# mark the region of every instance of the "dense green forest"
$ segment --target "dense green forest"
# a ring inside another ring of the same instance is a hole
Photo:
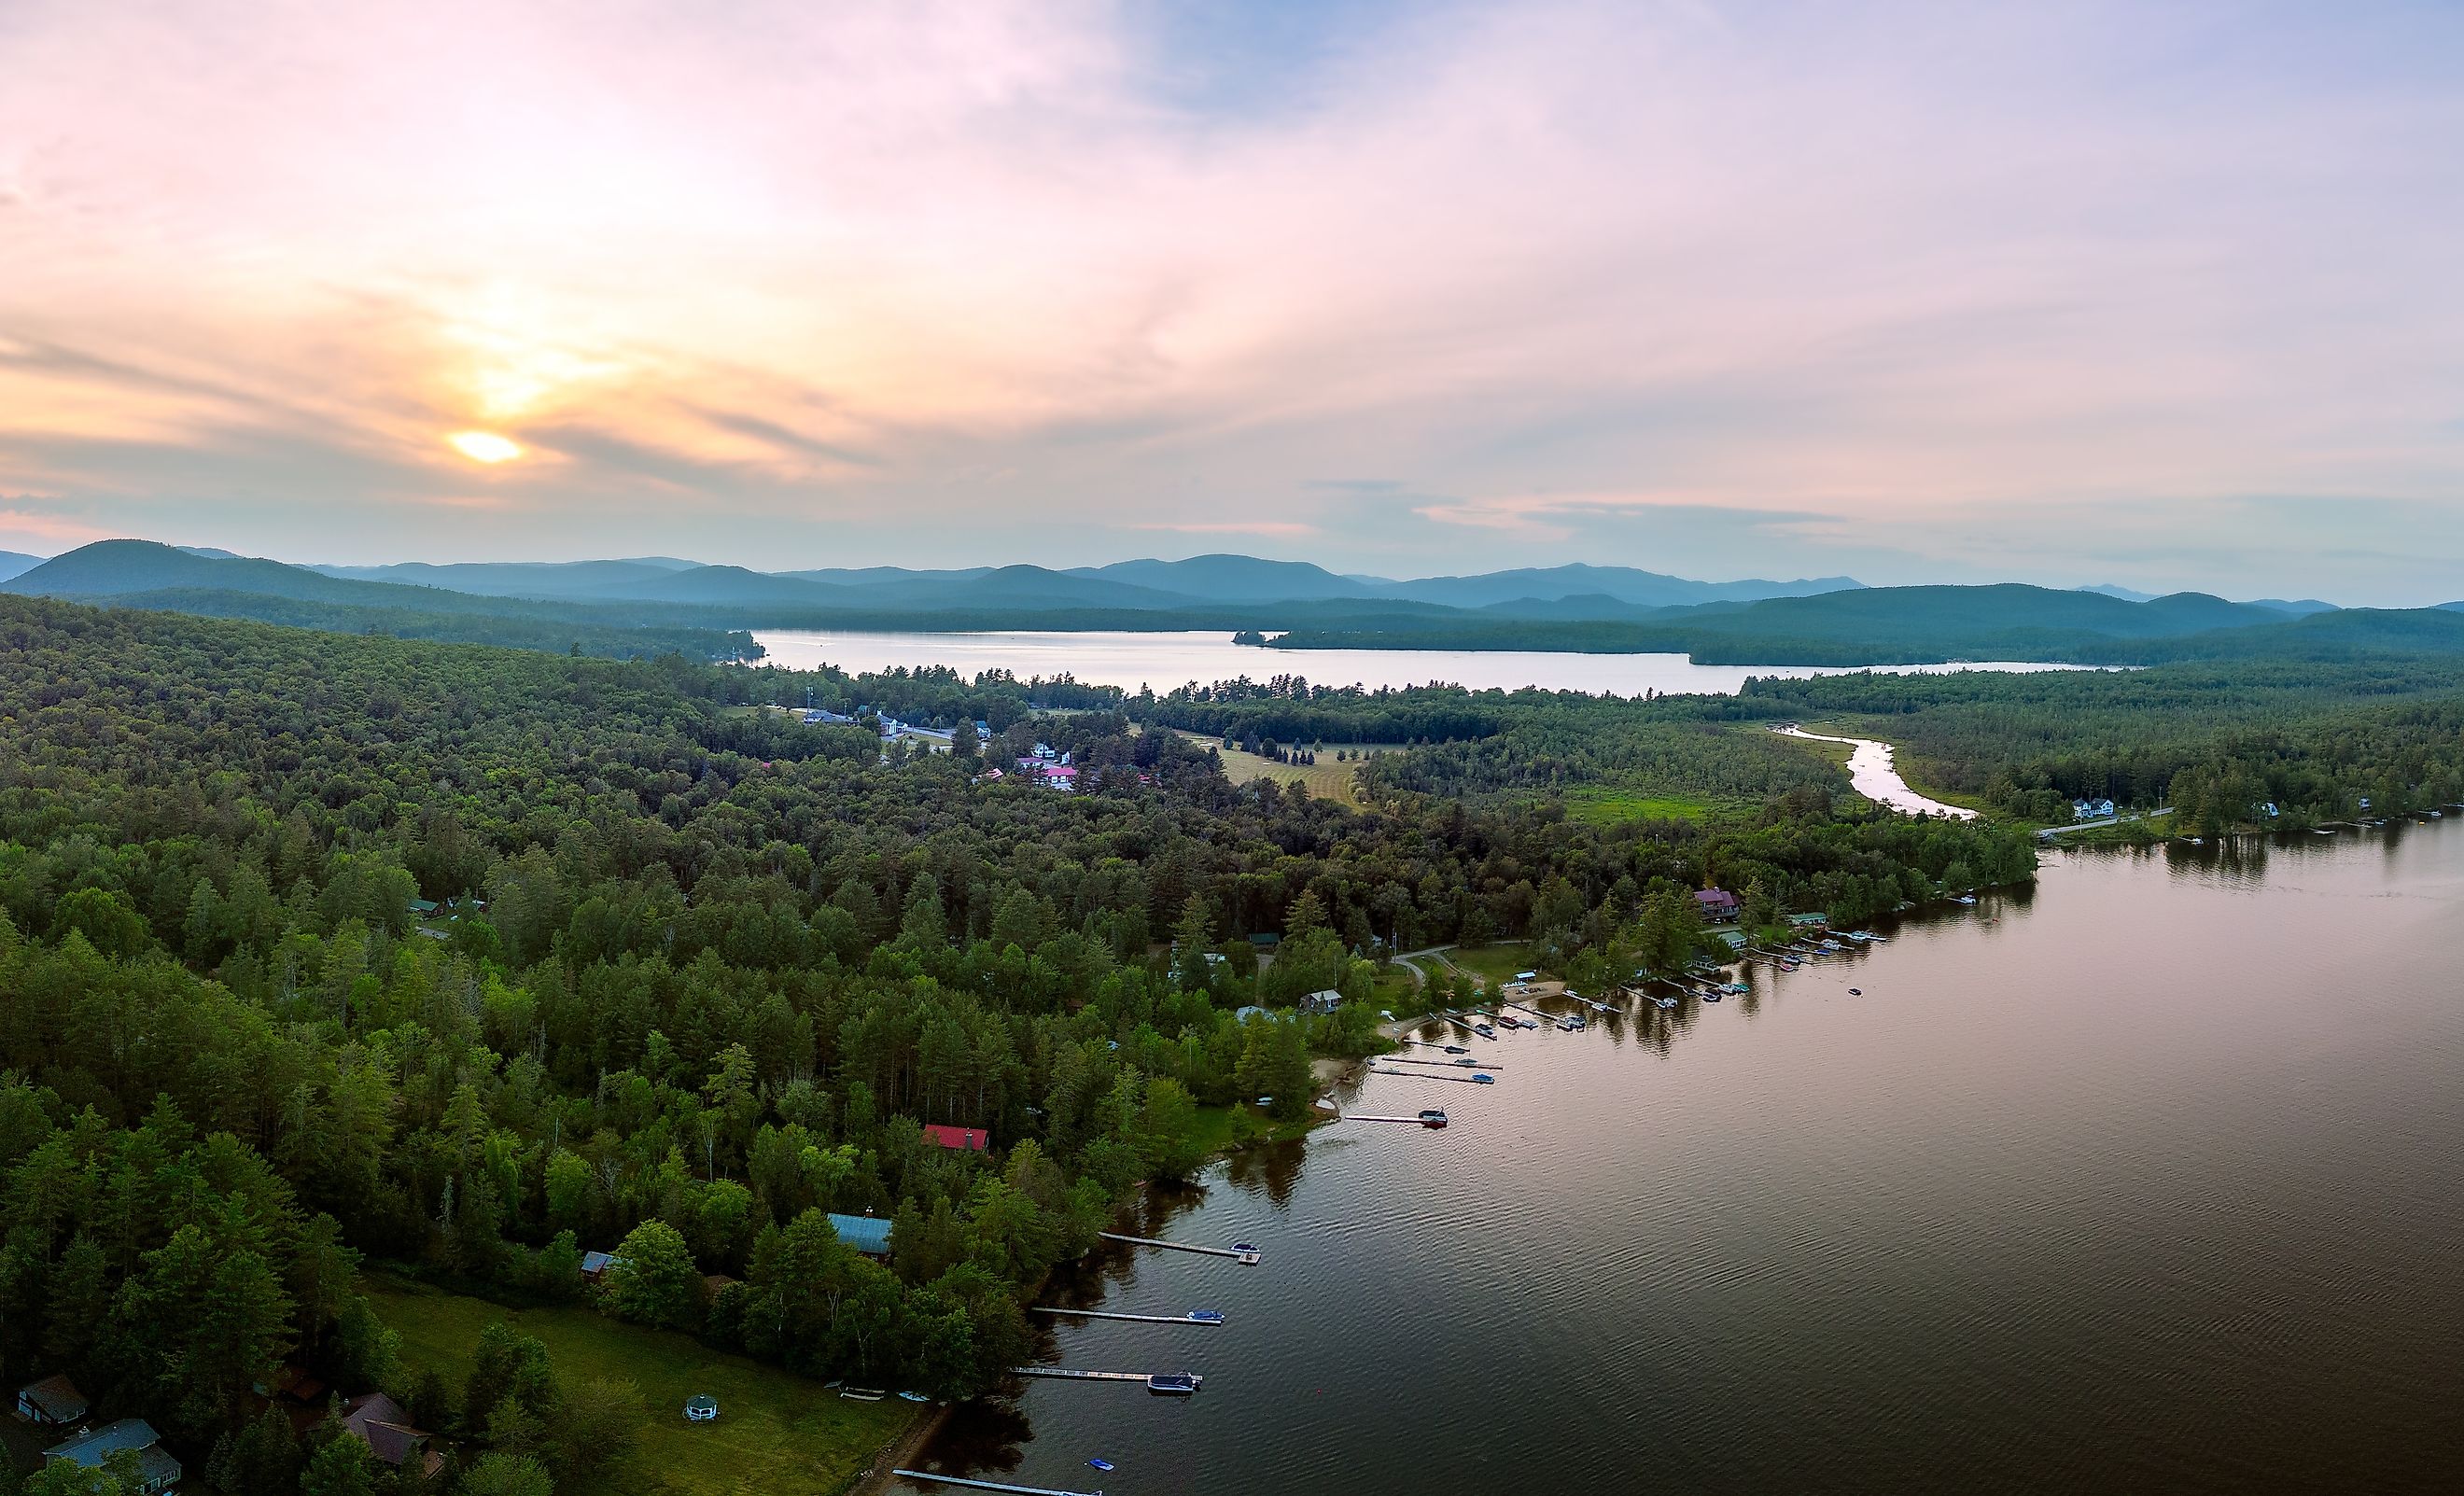
[[[1852,920],[1950,886],[2027,877],[2034,856],[2021,833],[1875,815],[1822,760],[1785,747],[1729,773],[1760,808],[1728,824],[1573,825],[1546,797],[1457,799],[1399,789],[1368,812],[1223,776],[1211,750],[1131,724],[1140,706],[1100,687],[925,671],[866,676],[574,657],[7,598],[0,606],[0,1357],[12,1376],[70,1374],[105,1413],[155,1419],[203,1485],[225,1491],[369,1489],[329,1424],[300,1444],[251,1392],[288,1364],[350,1393],[382,1386],[465,1457],[442,1477],[477,1492],[588,1480],[624,1389],[563,1382],[516,1335],[460,1388],[407,1375],[358,1286],[370,1257],[537,1299],[579,1298],[803,1372],[963,1395],[988,1387],[1025,1345],[1020,1303],[1054,1263],[1084,1250],[1128,1190],[1199,1163],[1200,1108],[1267,1094],[1287,1118],[1307,1108],[1311,1055],[1374,1047],[1375,952],[1451,940],[1525,939],[1573,970],[1675,955],[1666,913],[1713,881],[1748,890],[1759,909],[1824,908]],[[985,757],[885,752],[871,731],[750,708],[771,700],[986,726],[994,763],[1044,744],[1073,757],[1083,793],[981,777]],[[825,1213],[870,1213],[895,1221],[886,1264],[844,1246]],[[934,1147],[923,1123],[988,1128],[988,1153]],[[1289,1018],[1299,997],[1331,988],[1351,1000],[1326,1017]],[[613,1249],[626,1265],[586,1290],[581,1253]],[[1718,742],[1688,742],[1687,772],[1709,772]],[[1263,970],[1246,935],[1281,937]]]

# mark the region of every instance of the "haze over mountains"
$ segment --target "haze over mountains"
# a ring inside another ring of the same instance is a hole
[[[721,658],[758,656],[753,628],[1261,630],[1291,649],[1336,647],[1688,653],[1705,662],[1851,665],[1988,659],[2126,663],[2245,653],[2257,648],[2464,649],[2464,612],[2341,610],[2318,602],[2236,603],[2196,592],[2149,597],[2110,586],[2066,590],[2022,585],[1866,587],[1850,578],[1706,583],[1629,568],[1583,564],[1406,581],[1337,575],[1312,564],[1223,555],[1061,570],[1026,565],[926,571],[883,567],[765,573],[661,556],[579,561],[311,567],[140,540],[100,541],[0,577],[0,590],[297,625],[621,654],[676,649]]]

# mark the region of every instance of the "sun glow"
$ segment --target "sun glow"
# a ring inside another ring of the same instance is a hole
[[[453,432],[447,439],[448,443],[464,455],[480,463],[494,465],[512,460],[522,455],[525,449],[509,438],[491,432],[475,430]]]

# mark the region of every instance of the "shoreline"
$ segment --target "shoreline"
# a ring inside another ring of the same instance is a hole
[[[897,1478],[893,1473],[897,1468],[911,1467],[957,1410],[955,1404],[937,1403],[915,1419],[898,1436],[883,1445],[867,1470],[842,1490],[842,1496],[885,1496]]]

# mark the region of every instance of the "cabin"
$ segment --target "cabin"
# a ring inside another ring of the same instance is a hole
[[[72,1426],[83,1420],[91,1410],[87,1399],[65,1375],[55,1375],[21,1388],[17,1395],[17,1411],[20,1418],[41,1426]]]
[[[1298,1006],[1301,1013],[1307,1016],[1325,1016],[1333,1013],[1344,1001],[1341,992],[1331,989],[1325,989],[1309,994],[1300,1000]]]
[[[377,1461],[395,1470],[412,1466],[432,1479],[445,1463],[443,1454],[430,1447],[433,1435],[415,1426],[405,1410],[388,1396],[379,1391],[352,1398],[343,1405],[343,1431],[366,1444]]]
[[[892,1221],[883,1218],[828,1213],[827,1220],[842,1242],[858,1251],[871,1256],[886,1256],[890,1254]]]
[[[142,1496],[156,1496],[176,1485],[184,1474],[180,1462],[160,1447],[158,1432],[143,1419],[124,1419],[44,1451],[46,1463],[66,1463],[86,1469],[103,1469],[111,1456],[124,1451],[134,1454]]]
[[[1707,924],[1732,924],[1739,916],[1741,910],[1740,902],[1735,895],[1724,890],[1715,888],[1696,891],[1693,896],[1698,913]]]
[[[989,1149],[989,1135],[987,1130],[937,1124],[925,1124],[922,1130],[927,1141],[946,1150],[983,1152]]]
[[[596,1284],[601,1282],[606,1272],[618,1260],[610,1253],[593,1250],[584,1252],[582,1257],[581,1271],[586,1283]]]

